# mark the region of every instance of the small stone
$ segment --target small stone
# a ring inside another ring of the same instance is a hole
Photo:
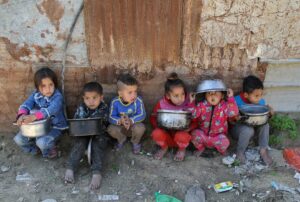
[[[120,175],[121,175],[121,171],[119,169],[117,174]]]
[[[23,173],[25,174],[18,174],[16,177],[16,181],[31,181],[32,180],[32,176],[28,173]]]
[[[188,202],[205,202],[205,192],[203,190],[200,186],[201,185],[195,185],[188,189],[188,190],[185,196],[185,200],[183,201]]]
[[[133,159],[131,162],[132,167],[133,166],[134,166],[135,163]]]
[[[23,202],[25,200],[23,199],[25,198],[21,197],[17,199],[17,202]]]
[[[1,171],[3,172],[7,172],[10,168],[6,166],[1,166]]]
[[[143,193],[138,193],[140,192],[136,193],[137,196],[141,196],[142,194]]]
[[[175,183],[178,183],[178,180],[175,180]]]

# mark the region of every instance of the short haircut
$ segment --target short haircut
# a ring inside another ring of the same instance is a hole
[[[38,90],[40,85],[42,84],[42,80],[46,78],[48,78],[52,80],[56,89],[58,86],[57,76],[56,76],[55,72],[48,67],[44,66],[45,67],[42,67],[38,70],[35,72],[34,77],[34,84],[36,89]]]
[[[83,97],[85,93],[88,92],[95,92],[101,95],[103,95],[103,87],[97,82],[89,82],[85,84],[82,91],[82,93]]]
[[[117,84],[117,88],[118,90],[122,90],[123,89],[125,85],[130,86],[137,86],[138,84],[137,80],[132,76],[129,74],[122,74],[118,77]]]
[[[253,75],[250,75],[246,77],[243,80],[243,92],[250,93],[252,93],[254,90],[259,89],[264,89],[264,87],[262,81],[257,77]]]

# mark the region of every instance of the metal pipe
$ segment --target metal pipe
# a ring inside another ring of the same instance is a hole
[[[276,64],[281,64],[294,63],[298,63],[300,62],[300,58],[293,58],[283,59],[279,59],[263,58],[258,58],[258,61],[263,63]]]

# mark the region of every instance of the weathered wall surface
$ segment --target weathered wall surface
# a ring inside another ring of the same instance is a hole
[[[151,1],[137,0],[122,1],[112,0],[84,0],[85,7],[78,20],[69,45],[67,55],[67,65],[65,75],[65,92],[68,109],[71,113],[80,98],[79,94],[82,86],[85,82],[96,79],[104,85],[107,100],[115,94],[115,80],[117,75],[124,71],[129,71],[137,77],[141,84],[141,91],[149,111],[153,105],[163,94],[163,84],[168,73],[175,71],[186,81],[191,88],[202,78],[208,75],[215,75],[222,76],[228,85],[236,90],[240,89],[241,79],[250,73],[256,74],[263,79],[266,75],[267,64],[258,63],[257,57],[279,59],[300,57],[300,1],[278,0],[259,1],[207,0],[155,0]],[[12,130],[11,123],[14,119],[18,106],[28,95],[33,89],[32,79],[34,71],[42,64],[47,64],[53,67],[56,72],[60,74],[65,41],[72,23],[82,1],[76,0],[65,1],[61,0],[0,0],[0,69],[1,73],[0,84],[0,105],[5,107],[0,108],[0,130]],[[271,66],[267,72],[272,72]]]

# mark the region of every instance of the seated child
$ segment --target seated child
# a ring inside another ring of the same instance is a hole
[[[162,159],[166,153],[169,147],[174,147],[179,148],[174,158],[175,161],[180,161],[184,160],[186,148],[190,144],[191,137],[188,130],[177,131],[173,130],[169,130],[163,129],[158,127],[157,122],[157,112],[159,109],[174,110],[187,110],[189,103],[189,96],[186,90],[186,87],[183,81],[179,79],[176,73],[172,73],[167,79],[165,83],[165,96],[158,102],[154,108],[150,118],[150,122],[154,129],[151,134],[152,138],[155,142],[155,143],[161,147],[160,149],[154,156],[155,159]]]
[[[238,140],[237,149],[237,157],[241,163],[245,163],[245,157],[244,153],[248,145],[251,138],[255,135],[257,135],[260,149],[260,154],[263,160],[266,165],[270,165],[272,162],[272,160],[268,153],[267,149],[269,140],[269,124],[262,125],[257,127],[255,127],[240,123],[236,123],[232,128],[230,132],[233,137]],[[262,81],[258,78],[251,75],[243,79],[243,92],[236,96],[235,97],[236,102],[239,107],[245,104],[254,104],[265,105],[265,101],[266,100],[262,99],[264,89]],[[271,108],[271,115],[273,112]]]
[[[228,124],[227,119],[238,115],[238,108],[235,102],[232,89],[228,89],[228,92],[224,91],[210,91],[198,94],[194,107],[193,112],[194,122],[198,122],[198,128],[191,132],[192,138],[192,142],[197,149],[194,154],[198,157],[202,154],[206,147],[211,148],[215,148],[223,155],[225,154],[229,146],[230,142],[227,136],[228,128]]]
[[[30,138],[26,137],[20,132],[14,137],[14,141],[22,148],[24,152],[30,153],[34,155],[41,151],[43,157],[48,158],[56,158],[58,153],[56,147],[56,142],[61,135],[63,130],[67,128],[67,123],[64,115],[63,104],[63,97],[57,88],[57,76],[51,69],[47,67],[43,67],[36,72],[34,76],[34,84],[36,89],[29,97],[19,108],[17,118],[17,125],[27,124],[37,120],[51,118],[52,128],[49,133],[39,137],[35,138]]]
[[[108,124],[108,109],[107,105],[103,102],[103,88],[99,83],[95,82],[89,82],[84,85],[82,93],[83,101],[77,109],[73,119],[84,118],[102,118],[102,129],[101,134],[96,134],[93,136],[82,136],[73,137],[73,142],[74,142],[67,164],[67,169],[65,175],[65,183],[74,183],[74,172],[77,168],[88,146],[90,139],[92,139],[91,152],[91,163],[92,179],[90,185],[90,189],[94,190],[99,188],[101,181],[102,177],[100,173],[102,165],[102,162],[108,138],[106,131],[106,127]]]
[[[110,124],[108,128],[108,132],[113,138],[117,139],[118,143],[116,146],[116,150],[119,151],[123,146],[127,138],[127,137],[131,137],[131,141],[133,145],[133,154],[139,154],[141,149],[140,141],[145,131],[145,125],[141,122],[145,120],[146,114],[143,102],[141,97],[137,96],[138,83],[135,78],[128,74],[124,74],[119,77],[117,83],[118,97],[114,98],[111,102],[110,106],[109,119]]]

